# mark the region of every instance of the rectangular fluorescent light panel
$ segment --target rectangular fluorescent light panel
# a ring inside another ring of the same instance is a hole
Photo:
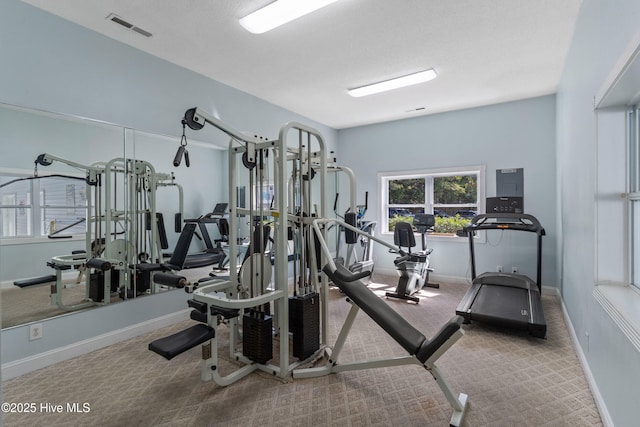
[[[348,90],[349,95],[356,97],[360,97],[374,94],[391,90],[409,86],[433,80],[437,75],[434,69],[426,70],[401,77],[372,84],[353,89]]]
[[[240,24],[248,31],[255,34],[261,34],[312,12],[337,1],[338,0],[277,0],[239,20]]]

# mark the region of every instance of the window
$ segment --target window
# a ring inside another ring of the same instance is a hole
[[[628,198],[627,213],[629,219],[630,237],[630,283],[635,287],[640,288],[640,156],[640,113],[639,106],[634,106],[629,112],[627,116],[628,154],[627,183],[628,188],[627,197]]]
[[[592,294],[594,298],[635,348],[640,352],[640,268],[640,107],[638,103],[638,88],[637,71],[640,64],[640,47],[636,43],[628,45],[633,50],[627,50],[619,60],[616,67],[604,82],[596,97],[596,121],[595,184],[595,281]]]
[[[36,179],[20,179],[27,176],[0,174],[0,238],[6,238],[35,237],[76,234],[85,232],[86,208],[86,187],[82,178],[64,177],[43,177]]]
[[[468,223],[478,213],[484,211],[484,166],[406,172],[384,173],[379,174],[379,180],[382,204],[383,233],[392,233],[398,221],[412,222],[414,215],[418,213],[433,213],[436,217],[435,232],[451,235]]]

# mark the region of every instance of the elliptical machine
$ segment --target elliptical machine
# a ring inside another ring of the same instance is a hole
[[[413,301],[419,304],[419,298],[413,295],[424,287],[440,288],[438,283],[429,283],[428,278],[433,269],[429,267],[429,256],[432,252],[434,248],[427,248],[426,243],[426,234],[433,229],[435,222],[435,217],[431,214],[415,214],[413,221],[413,225],[406,222],[398,222],[395,227],[394,232],[394,244],[402,249],[406,248],[408,253],[401,252],[401,256],[395,259],[394,263],[400,276],[395,292],[386,292],[387,297],[398,298]],[[421,234],[422,248],[421,252],[411,252],[411,249],[416,246],[413,227]]]
[[[364,217],[368,208],[368,192],[365,192],[365,205],[356,205],[356,212],[352,212],[350,207],[343,215],[338,214],[337,209],[339,194],[337,194],[334,203],[334,211],[337,217],[344,220],[348,224],[358,228],[368,234],[359,236],[354,232],[340,227],[336,247],[336,257],[333,262],[345,266],[351,273],[359,273],[365,271],[370,271],[369,278],[373,273],[374,268],[373,253],[373,240],[367,235],[374,236],[377,223],[376,221],[364,221]],[[341,249],[343,237],[346,248],[345,258],[341,256]]]

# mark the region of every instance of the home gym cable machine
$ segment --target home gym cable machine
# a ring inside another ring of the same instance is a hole
[[[456,396],[435,363],[464,333],[460,327],[462,317],[454,317],[432,338],[428,339],[358,280],[369,275],[370,271],[355,273],[335,264],[326,243],[326,225],[333,221],[350,233],[367,237],[405,256],[401,249],[366,233],[355,224],[326,217],[325,188],[327,160],[323,138],[317,130],[298,123],[287,123],[280,130],[278,139],[271,140],[239,132],[199,109],[194,107],[185,113],[184,121],[191,129],[199,130],[207,123],[230,135],[229,163],[230,227],[229,246],[230,266],[237,266],[239,216],[249,216],[252,227],[248,253],[239,270],[231,267],[228,279],[207,281],[185,287],[194,294],[188,305],[193,308],[190,318],[200,322],[180,332],[151,342],[148,348],[169,360],[198,345],[202,345],[201,378],[206,381],[211,380],[222,386],[230,385],[258,369],[281,379],[291,374],[295,378],[315,377],[343,371],[412,364],[422,366],[432,375],[454,410],[450,424],[459,427],[466,409],[467,395]],[[408,352],[408,356],[339,364],[338,357],[359,309],[363,310]],[[347,295],[352,307],[333,347],[327,346],[328,294],[328,277]],[[229,327],[229,358],[242,365],[225,376],[219,370],[217,329],[222,323]],[[250,202],[249,209],[239,208],[236,193],[239,162],[249,173]],[[273,275],[264,255],[265,217],[275,228],[274,236]],[[272,167],[274,192],[272,204],[267,209],[262,201],[262,191],[268,162]],[[289,275],[289,257],[286,249],[288,240],[294,239],[293,276]],[[327,363],[324,367],[310,368],[305,365],[325,356]],[[278,354],[273,363],[272,344],[277,335],[279,344]],[[319,176],[319,194],[311,182]],[[254,204],[256,189],[260,195],[257,209]]]
[[[169,359],[189,348],[203,343],[202,378],[226,386],[258,369],[283,378],[303,363],[308,363],[326,343],[327,283],[319,273],[319,262],[310,222],[316,217],[326,217],[325,194],[327,162],[324,140],[318,131],[303,124],[291,122],[281,127],[278,139],[269,139],[237,131],[196,107],[186,111],[183,121],[193,130],[199,130],[206,124],[212,125],[231,137],[229,149],[229,266],[241,265],[240,269],[230,268],[228,280],[214,279],[198,283],[188,304],[195,309],[194,317],[203,322],[174,335],[151,343],[149,348]],[[222,322],[229,326],[229,356],[244,365],[224,377],[218,368],[216,329]],[[243,218],[249,218],[250,226],[248,249],[243,260],[239,262],[239,230]],[[249,201],[248,208],[238,207],[237,189],[241,172],[248,175]],[[290,284],[288,240],[294,240],[293,273]],[[273,225],[273,254],[266,256],[265,243]],[[264,187],[273,185],[273,201],[264,204]],[[279,341],[279,348],[274,359],[272,344]],[[292,332],[291,349],[288,337]]]

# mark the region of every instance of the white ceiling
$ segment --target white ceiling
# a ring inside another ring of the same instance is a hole
[[[582,0],[342,0],[260,36],[249,33],[239,25],[238,19],[273,0],[22,0],[28,3],[144,51],[332,127],[343,128],[550,94],[555,93]],[[435,80],[408,88],[361,98],[349,97],[347,89],[407,74],[432,67],[439,74]],[[154,35],[147,38],[105,19],[111,12]]]

